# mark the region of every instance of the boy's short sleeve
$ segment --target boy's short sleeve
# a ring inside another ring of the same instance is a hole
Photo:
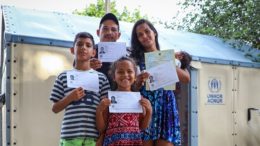
[[[100,98],[102,99],[107,96],[108,92],[110,89],[110,85],[108,80],[106,76],[102,73],[100,73]]]
[[[60,100],[64,97],[65,93],[64,95],[64,86],[63,88],[64,83],[66,80],[66,73],[61,73],[56,79],[53,86],[50,97],[49,98],[51,101],[56,102]]]

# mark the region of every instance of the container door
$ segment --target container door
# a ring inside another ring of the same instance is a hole
[[[260,127],[260,69],[252,68],[245,68],[239,67],[236,72],[237,80],[237,84],[235,89],[236,91],[237,96],[235,99],[235,111],[236,113],[234,117],[235,123],[235,144],[238,146],[260,146],[260,133],[259,135]]]
[[[233,129],[233,119],[232,115],[233,109],[233,101],[234,95],[232,89],[234,82],[234,69],[230,66],[211,64],[206,64],[204,62],[199,70],[198,81],[198,95],[197,93],[198,98],[197,103],[198,101],[198,146],[233,146],[233,135],[232,137]]]

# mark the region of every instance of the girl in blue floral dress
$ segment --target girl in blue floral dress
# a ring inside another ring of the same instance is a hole
[[[181,144],[181,137],[180,128],[179,115],[175,98],[173,90],[164,90],[163,88],[152,91],[145,90],[144,81],[149,77],[149,73],[143,72],[138,76],[136,85],[140,90],[142,95],[150,101],[152,106],[152,118],[151,122],[149,126],[143,133],[144,146],[176,146]],[[132,31],[130,57],[134,58],[140,67],[141,71],[145,70],[144,57],[144,52],[151,52],[161,50],[158,41],[158,33],[154,26],[147,20],[141,19],[135,23]],[[188,83],[190,79],[189,73],[186,69],[176,68],[177,73],[180,81],[184,83]]]

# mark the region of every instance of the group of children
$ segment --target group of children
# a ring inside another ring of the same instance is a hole
[[[55,114],[65,109],[64,117],[62,122],[60,146],[144,146],[170,146],[179,145],[181,141],[180,126],[177,105],[173,91],[161,89],[150,91],[145,89],[144,82],[149,78],[149,73],[144,71],[139,74],[137,72],[138,68],[145,71],[144,57],[144,53],[160,50],[158,39],[158,33],[152,24],[143,18],[135,23],[132,31],[131,42],[131,48],[129,52],[130,57],[122,57],[111,64],[109,63],[105,64],[100,62],[96,56],[97,48],[92,35],[86,32],[81,32],[76,35],[71,52],[74,56],[74,63],[72,71],[81,73],[84,72],[97,76],[99,88],[97,92],[85,89],[81,87],[74,88],[68,86],[68,77],[69,71],[65,71],[58,75],[56,79],[49,99],[54,102],[52,110]],[[107,96],[108,91],[111,89],[112,82],[116,85],[114,91],[122,91],[126,92],[139,91],[142,97],[139,102],[143,109],[143,113],[109,113],[108,107],[111,103]],[[119,25],[117,18],[111,13],[107,13],[101,20],[97,33],[101,42],[116,42],[120,36]],[[178,52],[175,57],[181,61],[181,67],[176,67],[177,74],[181,83],[189,83],[190,77],[187,68],[191,61],[190,55],[185,52]]]

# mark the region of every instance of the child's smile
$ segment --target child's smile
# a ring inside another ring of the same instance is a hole
[[[129,61],[125,60],[126,61],[122,61],[117,64],[116,67],[114,80],[117,84],[118,88],[118,90],[127,91],[131,91],[131,85],[134,83],[135,79],[135,72],[133,64]]]

